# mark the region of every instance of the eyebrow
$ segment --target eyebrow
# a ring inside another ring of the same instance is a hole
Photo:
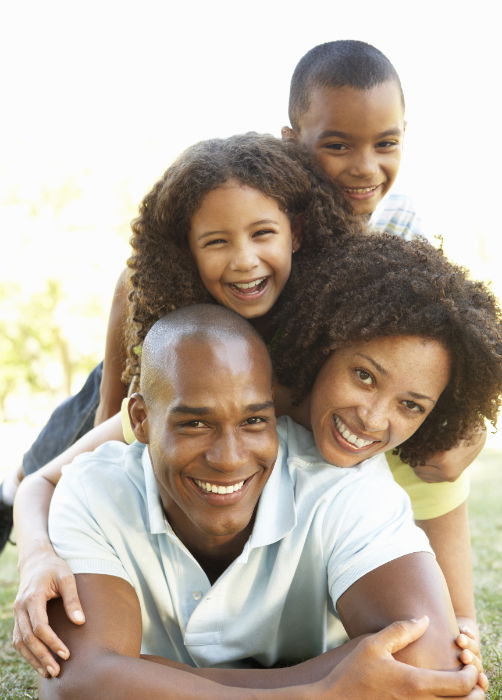
[[[250,223],[249,226],[250,227],[269,224],[273,224],[277,225],[279,221],[272,219],[262,219]],[[212,235],[219,234],[225,234],[229,232],[224,229],[220,229],[206,232],[197,237],[197,240],[202,240],[207,237]]]
[[[207,415],[211,413],[211,408],[203,406],[192,406],[184,404],[179,404],[172,408],[170,412],[172,414],[185,414],[201,416]],[[254,403],[246,405],[243,410],[247,413],[259,412],[274,406],[274,402],[272,400],[260,403]]]
[[[381,374],[385,376],[389,376],[389,372],[382,366],[369,356],[363,353],[356,353],[356,356],[362,357],[371,363]],[[421,394],[416,392],[410,391],[406,391],[407,394],[412,397],[417,399],[421,399],[430,401],[433,405],[437,404],[435,400],[429,396]]]
[[[346,132],[335,130],[324,130],[318,137],[318,141],[326,138],[335,137],[346,139],[350,139],[353,135]],[[376,138],[384,138],[389,136],[402,135],[402,129],[398,128],[392,128],[377,134]]]

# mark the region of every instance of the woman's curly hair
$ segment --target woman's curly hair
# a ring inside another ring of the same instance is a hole
[[[132,255],[128,261],[132,288],[129,297],[131,305],[130,321],[125,333],[129,360],[122,380],[128,384],[139,372],[138,347],[155,321],[171,310],[191,304],[214,302],[202,284],[195,263],[188,246],[188,237],[192,218],[206,194],[231,179],[253,188],[274,199],[291,220],[298,217],[301,223],[302,246],[295,255],[291,275],[296,275],[298,270],[310,270],[314,275],[318,251],[322,250],[329,254],[336,249],[336,240],[342,235],[361,228],[360,220],[353,216],[343,196],[306,151],[294,143],[282,141],[272,136],[249,133],[228,138],[203,141],[187,149],[165,173],[141,203],[138,217],[132,223]]]
[[[340,240],[336,256],[319,256],[317,276],[295,279],[281,308],[281,333],[272,347],[274,369],[279,382],[291,388],[298,402],[308,393],[320,368],[330,353],[351,343],[384,336],[405,335],[419,336],[438,341],[450,352],[452,366],[450,380],[433,410],[417,431],[395,451],[412,467],[422,463],[436,451],[450,449],[462,439],[470,439],[486,418],[495,426],[502,393],[502,348],[501,315],[497,301],[485,284],[468,279],[466,270],[448,261],[442,252],[420,238],[408,242],[388,234],[367,234],[348,237]]]

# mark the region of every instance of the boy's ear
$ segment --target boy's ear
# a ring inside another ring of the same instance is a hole
[[[133,393],[129,399],[128,408],[128,412],[132,430],[137,440],[147,445],[149,441],[149,429],[146,405],[143,396],[139,393]]]
[[[296,133],[291,127],[287,126],[283,126],[281,130],[281,135],[283,140],[288,141],[297,141],[298,137]]]

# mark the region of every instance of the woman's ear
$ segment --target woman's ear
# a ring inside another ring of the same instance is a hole
[[[292,252],[295,253],[301,248],[303,235],[303,226],[304,218],[303,214],[297,214],[292,218],[291,222],[292,244]]]
[[[133,393],[129,399],[128,408],[128,412],[132,430],[137,440],[147,445],[149,441],[149,428],[148,423],[147,410],[143,396],[139,393]]]

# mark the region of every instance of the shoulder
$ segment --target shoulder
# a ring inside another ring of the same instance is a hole
[[[392,192],[384,197],[371,217],[370,222],[371,226],[376,230],[380,232],[386,232],[406,239],[410,239],[418,235],[422,235],[422,227],[420,219],[416,211],[416,207],[411,197],[406,194],[398,192]]]

